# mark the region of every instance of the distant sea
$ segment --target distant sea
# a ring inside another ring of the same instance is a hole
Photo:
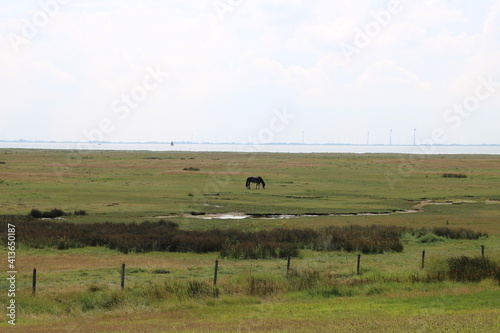
[[[410,145],[401,146],[399,145],[346,145],[324,144],[222,144],[174,143],[173,147],[170,143],[70,143],[48,142],[32,142],[20,141],[12,142],[0,141],[0,149],[4,148],[19,149],[45,149],[68,150],[79,150],[83,149],[99,151],[104,150],[145,151],[175,151],[198,152],[241,152],[250,153],[254,152],[285,153],[383,153],[410,154],[477,154],[500,155],[500,145],[435,145],[431,146],[419,145],[414,146]]]

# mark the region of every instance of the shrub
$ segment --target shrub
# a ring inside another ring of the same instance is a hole
[[[298,256],[299,251],[297,245],[288,243],[264,242],[254,242],[247,241],[235,244],[226,244],[221,250],[221,258],[244,259],[256,259],[279,258],[294,257]]]
[[[152,273],[155,274],[170,274],[171,272],[167,270],[161,269],[155,269],[157,270],[153,270]]]
[[[297,257],[300,249],[310,249],[322,251],[340,251],[370,253],[400,252],[404,249],[400,238],[408,239],[408,235],[416,235],[409,239],[423,242],[431,242],[441,239],[438,237],[476,239],[486,234],[464,229],[437,228],[433,230],[425,229],[414,229],[391,226],[360,226],[330,227],[317,231],[310,229],[286,229],[282,228],[252,232],[231,229],[227,230],[182,230],[177,223],[163,220],[155,222],[131,223],[110,223],[77,224],[68,222],[44,220],[37,220],[27,217],[14,216],[4,217],[0,216],[0,221],[15,221],[20,239],[27,246],[37,248],[55,247],[62,249],[89,246],[103,246],[126,253],[133,252],[141,253],[155,251],[204,253],[209,252],[220,252],[222,258],[247,259]],[[33,208],[29,216],[39,218],[47,215],[43,212]],[[60,210],[52,210],[58,213],[50,216],[65,214]]]
[[[63,210],[55,208],[49,211],[41,212],[40,210],[36,209],[32,209],[29,215],[30,216],[34,218],[52,218],[61,217],[66,215]]]
[[[478,239],[482,237],[487,236],[487,234],[481,232],[477,232],[467,229],[462,228],[458,229],[451,229],[447,227],[437,227],[433,229],[433,233],[438,236],[447,238],[452,239],[466,239],[473,240]]]
[[[399,227],[383,226],[379,226],[373,225],[368,227],[352,225],[345,227],[328,227],[321,232],[315,244],[315,250],[361,252],[366,254],[373,253],[382,253],[387,251],[400,252],[404,249],[400,239],[401,231]]]
[[[84,210],[76,210],[74,213],[75,216],[84,216],[88,215],[86,211]]]
[[[467,175],[466,174],[456,173],[444,173],[442,176],[442,177],[447,178],[467,178]]]
[[[36,209],[32,209],[29,215],[34,218],[42,218],[43,216],[42,212],[40,210]]]
[[[457,257],[448,258],[449,274],[449,278],[456,281],[475,282],[481,281],[483,279],[493,277],[495,277],[498,273],[499,266],[493,261],[485,257],[474,257],[461,256]]]

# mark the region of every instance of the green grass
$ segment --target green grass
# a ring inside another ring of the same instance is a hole
[[[87,331],[126,332],[142,331],[153,332],[183,332],[258,331],[291,332],[295,331],[316,332],[328,329],[344,332],[362,331],[379,332],[395,331],[402,332],[426,331],[485,332],[496,332],[499,327],[500,290],[490,291],[491,286],[483,283],[472,289],[468,286],[447,282],[428,285],[403,286],[401,290],[389,288],[395,294],[387,294],[387,287],[376,285],[348,294],[339,289],[321,294],[306,292],[293,293],[284,299],[271,293],[264,296],[224,296],[214,297],[202,294],[190,298],[172,291],[167,300],[163,299],[164,291],[157,287],[137,290],[131,289],[123,293],[109,290],[105,287],[90,289],[83,294],[69,293],[51,303],[41,303],[32,298],[25,300],[33,308],[49,308],[52,313],[36,316],[30,315],[21,326],[24,332],[50,332],[72,327]],[[61,307],[62,313],[55,311],[54,307]]]
[[[32,208],[49,211],[55,204],[64,211],[85,210],[93,215],[92,220],[138,219],[147,216],[195,211],[210,213],[237,211],[252,213],[336,213],[383,212],[409,209],[417,201],[425,197],[439,200],[468,198],[482,201],[499,197],[496,182],[500,170],[498,158],[489,156],[457,157],[426,156],[415,159],[412,169],[401,169],[408,157],[391,155],[281,154],[189,153],[155,152],[93,152],[80,159],[77,153],[50,151],[19,151],[1,150],[0,155],[6,164],[2,166],[0,197],[3,204],[2,211],[25,215]],[[243,186],[246,175],[260,175],[269,183],[265,191],[248,190]],[[461,170],[471,176],[465,179],[449,179],[441,177],[442,173],[451,169]],[[187,167],[197,167],[200,171],[183,171]],[[398,180],[387,182],[387,175]],[[146,159],[154,155],[160,159]],[[90,220],[81,216],[82,221]]]
[[[255,231],[279,227],[302,228],[377,224],[432,228],[436,227],[465,228],[488,233],[489,237],[476,240],[453,240],[436,237],[403,236],[404,252],[361,256],[361,276],[356,274],[357,253],[300,251],[299,258],[293,259],[291,276],[286,278],[286,260],[221,260],[216,294],[211,286],[215,259],[220,253],[124,253],[99,247],[60,250],[26,248],[20,242],[17,250],[19,325],[8,330],[24,332],[92,331],[99,332],[204,332],[237,331],[302,332],[343,331],[353,332],[422,331],[492,332],[500,330],[500,285],[492,278],[477,282],[457,282],[449,280],[428,282],[417,279],[442,269],[449,257],[464,255],[473,257],[480,254],[480,245],[486,245],[486,256],[497,259],[500,248],[499,202],[500,156],[411,156],[387,154],[260,154],[153,152],[94,152],[81,154],[67,151],[0,150],[0,205],[0,214],[27,214],[33,209],[47,211],[56,208],[69,212],[85,210],[88,216],[68,216],[68,221],[76,223],[153,221],[164,215],[183,229],[199,230],[234,228]],[[424,201],[433,201],[417,213],[367,216],[306,216],[288,219],[205,220],[191,216],[190,211],[208,214],[235,212],[263,214],[326,214],[403,211],[413,209]],[[246,176],[260,176],[266,180],[266,190],[247,190],[244,185]],[[36,297],[31,296],[31,271],[36,266],[39,283]],[[126,290],[120,291],[120,265],[127,264]],[[444,173],[466,174],[468,178],[443,178]],[[420,268],[422,250],[426,250],[426,268]],[[8,327],[3,317],[0,329]],[[190,171],[183,168],[196,168],[200,171]]]

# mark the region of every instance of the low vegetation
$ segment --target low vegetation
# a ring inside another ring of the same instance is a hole
[[[455,230],[448,228],[420,229],[392,226],[361,226],[355,225],[340,227],[329,227],[317,230],[305,229],[278,228],[253,232],[233,229],[187,230],[178,229],[178,223],[162,220],[155,222],[131,223],[105,223],[83,224],[18,217],[10,217],[15,219],[20,241],[25,245],[34,248],[56,247],[62,249],[90,246],[105,246],[111,249],[116,249],[124,253],[134,252],[141,253],[154,251],[173,252],[191,252],[198,253],[219,252],[222,258],[247,259],[297,257],[300,249],[313,249],[319,251],[333,251],[360,252],[365,254],[403,251],[402,237],[408,233],[418,239],[433,237],[457,239],[476,239],[488,235],[464,229]],[[54,209],[56,217],[64,212]],[[7,217],[2,219],[8,221]]]
[[[63,210],[59,209],[53,209],[49,211],[45,211],[43,212],[37,209],[32,209],[29,215],[34,218],[54,218],[61,217],[67,215]]]
[[[467,178],[467,176],[466,174],[458,173],[445,173],[441,176],[444,178]]]
[[[49,211],[43,211],[43,212],[37,209],[32,209],[30,213],[29,214],[30,217],[35,218],[52,218],[50,219],[66,216],[71,216],[71,213],[65,213],[63,210],[55,208]],[[76,216],[86,216],[87,212],[84,210],[76,210],[73,214]]]
[[[448,277],[454,281],[473,282],[477,282],[487,278],[496,278],[500,284],[500,267],[497,263],[490,259],[485,257],[476,257],[460,256],[458,257],[453,257],[448,259]]]
[[[0,183],[0,214],[17,214],[13,216],[0,216],[0,230],[6,230],[5,222],[16,225],[16,300],[18,320],[15,328],[0,318],[0,328],[23,332],[57,332],[65,329],[89,332],[202,332],[240,331],[295,332],[341,331],[358,332],[419,331],[500,332],[500,263],[498,258],[500,227],[498,217],[500,163],[497,155],[446,156],[438,155],[351,154],[291,154],[172,152],[148,152],[1,150],[2,172]],[[268,185],[265,190],[248,190],[244,185],[245,177],[261,174]],[[247,219],[220,219],[211,217],[232,213],[248,215]],[[35,267],[38,273],[37,295],[32,295],[32,272]],[[126,264],[125,287],[120,286],[122,264]],[[214,286],[214,262],[218,259],[218,283]],[[1,285],[2,291],[9,288],[6,279]],[[281,219],[269,218],[277,215],[294,217]],[[0,303],[5,307],[8,300],[5,296]],[[287,256],[293,257],[288,268]]]
[[[257,297],[251,301],[258,304],[263,299],[271,297],[275,299],[291,293],[297,298],[308,299],[323,299],[333,297],[371,296],[391,292],[412,291],[417,292],[421,289],[426,291],[449,287],[449,283],[479,282],[490,278],[495,284],[500,285],[500,267],[498,263],[488,258],[460,256],[436,262],[430,269],[410,274],[374,274],[363,276],[352,274],[338,276],[328,271],[313,269],[293,269],[286,275],[250,273],[243,273],[224,280],[215,286],[208,279],[166,279],[159,281],[132,284],[121,292],[116,288],[104,283],[93,283],[78,291],[72,290],[64,294],[58,293],[39,294],[36,298],[23,293],[20,297],[24,314],[37,315],[48,313],[52,315],[73,314],[107,311],[123,308],[151,306],[160,302],[175,302],[180,303],[192,300],[202,300],[232,297]]]

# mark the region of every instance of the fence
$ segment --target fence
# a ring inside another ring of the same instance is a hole
[[[31,286],[33,296],[38,292],[39,285],[60,287],[65,284],[72,284],[76,279],[72,274],[76,273],[80,276],[93,277],[92,283],[104,283],[118,286],[123,290],[131,280],[152,281],[156,279],[164,279],[166,275],[171,275],[171,271],[160,267],[128,267],[125,262],[120,265],[96,268],[39,271],[36,267],[30,274],[28,272],[21,274],[18,288]],[[270,272],[274,270],[286,277],[292,269],[318,268],[314,264],[307,260],[289,257],[284,259],[238,260],[215,259],[215,264],[206,263],[203,267],[188,268],[187,271],[194,271],[193,277],[208,279],[216,286],[221,276],[227,277],[243,271],[252,273],[257,272]],[[365,264],[369,267],[378,266],[383,259],[379,259],[385,254],[376,255],[372,254],[366,255],[357,254],[336,253],[331,255],[331,261],[322,263],[323,269],[341,272],[348,272],[353,275],[361,275]],[[426,260],[430,257],[439,257],[445,255],[449,256],[454,254],[449,252],[436,252],[423,250],[422,252],[412,254],[411,257],[416,259],[413,263],[406,263],[406,267],[425,268]],[[483,244],[479,249],[468,249],[466,255],[479,255],[483,256],[494,254],[496,258],[500,252],[499,248],[485,248]],[[408,255],[404,258],[402,254],[391,253],[393,266],[404,270],[402,262]],[[101,274],[91,273],[101,271]]]

